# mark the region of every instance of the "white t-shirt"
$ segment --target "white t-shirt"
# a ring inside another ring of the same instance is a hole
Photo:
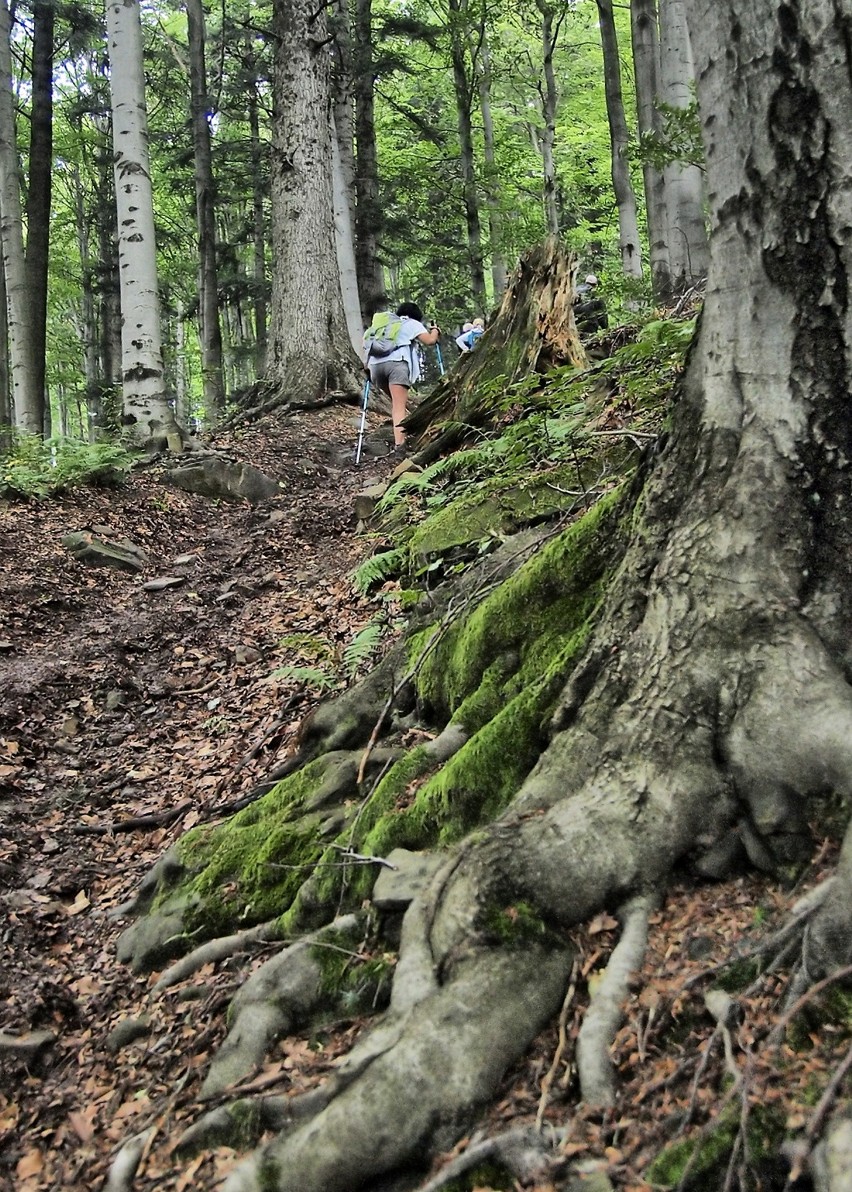
[[[416,382],[421,376],[419,351],[416,343],[417,337],[429,330],[420,321],[407,317],[402,317],[402,325],[398,337],[402,344],[389,354],[381,358],[384,361],[394,361],[399,360],[408,363],[410,372],[410,379],[412,383]]]

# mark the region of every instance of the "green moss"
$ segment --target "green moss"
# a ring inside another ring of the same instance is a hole
[[[445,1185],[447,1192],[476,1192],[476,1190],[485,1188],[494,1190],[494,1192],[509,1192],[517,1186],[513,1176],[500,1164],[492,1162],[480,1164]]]
[[[648,1183],[666,1188],[683,1187],[684,1192],[701,1192],[709,1188],[721,1187],[731,1152],[740,1129],[740,1112],[738,1106],[730,1106],[725,1109],[712,1129],[701,1132],[698,1138],[683,1138],[666,1148],[651,1164],[644,1175]],[[784,1134],[783,1116],[779,1112],[756,1105],[748,1117],[747,1139],[750,1167],[759,1169],[775,1162],[779,1144]]]
[[[604,581],[621,551],[621,538],[618,532],[623,488],[619,488],[599,500],[587,514],[542,548],[466,617],[450,627],[423,665],[417,681],[418,692],[426,704],[451,716],[480,686],[496,659],[515,656],[519,688],[548,668],[555,654],[574,637],[591,615],[599,599]],[[412,644],[411,656],[428,640],[429,630],[424,630]]]
[[[385,1005],[388,999],[397,957],[394,953],[363,953],[356,951],[361,940],[353,935],[348,936],[338,931],[327,931],[311,949],[311,953],[320,965],[323,1000],[336,1010],[351,1014],[364,1013]]]
[[[818,996],[808,1000],[786,1029],[786,1041],[795,1052],[812,1050],[813,1044],[812,1036],[819,1036],[826,1026],[843,1029],[847,1032],[852,1031],[852,992],[837,985],[831,985]]]
[[[734,962],[724,967],[718,975],[716,983],[721,989],[729,993],[738,993],[748,988],[759,975],[761,970],[759,961],[755,959],[742,959]]]
[[[547,924],[533,905],[525,901],[517,901],[508,905],[494,906],[486,910],[483,916],[483,925],[486,932],[502,945],[510,947],[522,947],[530,943],[544,944],[549,942],[564,947],[564,938],[555,934]]]

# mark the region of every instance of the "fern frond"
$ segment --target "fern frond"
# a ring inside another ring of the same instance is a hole
[[[358,671],[361,666],[373,656],[385,631],[385,626],[382,620],[374,619],[358,632],[352,640],[345,648],[343,654],[343,662],[346,673],[351,677]]]
[[[316,667],[292,665],[284,665],[273,672],[273,678],[288,678],[317,689],[321,692],[332,689],[337,685],[336,680],[325,672]]]
[[[401,549],[393,549],[372,556],[365,560],[355,571],[352,576],[353,587],[360,595],[366,595],[370,588],[376,584],[385,580],[401,571],[405,562],[405,552]]]

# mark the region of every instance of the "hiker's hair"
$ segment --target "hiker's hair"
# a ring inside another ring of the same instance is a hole
[[[386,311],[390,308],[390,302],[386,293],[380,293],[375,296],[370,304],[369,310],[371,315]]]
[[[421,309],[416,303],[408,302],[403,302],[397,308],[395,313],[399,316],[413,319],[419,322],[423,322],[423,313]]]

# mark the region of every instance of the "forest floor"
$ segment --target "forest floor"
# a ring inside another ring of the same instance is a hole
[[[356,411],[338,408],[266,421],[213,443],[282,481],[282,495],[257,507],[211,500],[170,488],[156,468],[135,472],[121,490],[79,488],[54,499],[0,505],[0,825],[0,1189],[31,1192],[102,1188],[116,1150],[131,1134],[153,1126],[133,1188],[141,1192],[215,1189],[239,1157],[227,1147],[183,1163],[170,1152],[181,1131],[205,1109],[196,1099],[207,1059],[224,1033],[227,1002],[244,976],[245,956],[211,967],[153,1002],[149,992],[156,976],[135,977],[115,960],[116,938],[126,924],[113,915],[161,853],[191,825],[220,816],[279,765],[320,693],[279,670],[307,660],[297,642],[325,642],[323,665],[340,677],[342,651],[380,606],[353,591],[350,572],[376,545],[356,530],[352,496],[391,472],[394,457],[367,460],[360,470],[340,460],[340,449],[355,441]],[[739,943],[783,916],[789,900],[767,878],[742,876],[725,884],[675,888],[654,920],[648,955],[613,1050],[623,1089],[615,1111],[577,1111],[570,1042],[578,1030],[586,988],[616,941],[615,920],[602,915],[576,936],[581,960],[575,998],[506,1079],[485,1131],[541,1120],[572,1127],[561,1158],[590,1158],[621,1189],[647,1189],[642,1173],[686,1112],[700,1125],[725,1109],[721,1048],[697,988]],[[837,1061],[817,1037],[781,1083],[761,1079],[760,1042],[782,986],[771,978],[746,997],[735,1044],[742,1074],[735,1114],[757,1097],[790,1118],[797,1095]],[[321,1080],[363,1025],[347,1019],[307,1038],[284,1038],[247,1090],[300,1090]],[[139,576],[74,562],[60,541],[65,533],[100,525],[144,548],[150,563]],[[114,1051],[109,1036],[120,1021],[148,1015],[144,1036]],[[3,1034],[32,1037],[33,1055],[3,1049]],[[825,842],[807,878],[816,882],[831,858]],[[157,591],[144,585],[165,575],[183,582]],[[123,821],[144,815],[155,822],[128,832]],[[270,952],[260,947],[249,962],[256,967]]]

